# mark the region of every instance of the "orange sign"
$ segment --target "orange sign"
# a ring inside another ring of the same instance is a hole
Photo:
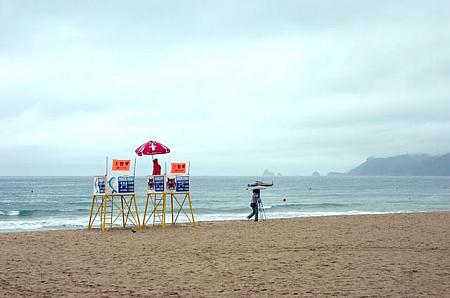
[[[112,164],[112,171],[129,171],[130,167],[130,160],[121,160],[113,159]]]
[[[186,171],[186,163],[171,163],[171,173],[175,173],[184,174]]]

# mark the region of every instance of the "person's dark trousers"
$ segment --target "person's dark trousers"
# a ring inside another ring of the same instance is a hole
[[[252,213],[247,217],[249,219],[253,217],[254,215],[255,217],[255,221],[258,221],[258,204],[254,203],[256,204],[251,204],[252,209]]]

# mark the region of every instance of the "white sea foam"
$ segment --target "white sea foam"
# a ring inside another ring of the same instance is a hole
[[[23,231],[47,230],[68,229],[87,228],[88,218],[82,218],[47,218],[43,219],[23,220],[0,221],[0,232]]]
[[[0,232],[24,231],[47,230],[76,229],[83,229],[87,228],[88,221],[88,217],[73,217],[71,218],[56,218],[34,219],[20,220],[0,221]],[[409,213],[414,211],[379,212],[353,210],[346,212],[295,212],[297,211],[278,213],[266,213],[266,218],[269,219],[294,218],[332,216],[343,215],[385,214],[398,213]],[[222,214],[195,214],[195,221],[218,221],[241,220],[246,220],[247,213],[226,213]],[[180,216],[177,221],[180,223],[188,223],[189,221],[186,217]],[[98,228],[99,226],[98,219],[94,226],[94,227]],[[116,226],[120,227],[120,222]],[[260,213],[260,219],[262,216]]]
[[[294,218],[309,217],[335,216],[344,215],[371,215],[382,214],[405,213],[410,213],[414,211],[401,211],[389,212],[369,211],[351,210],[353,211],[337,212],[330,211],[326,212],[313,212],[291,211],[272,213],[266,211],[266,218],[269,219]],[[200,214],[196,215],[196,221],[211,221],[234,220],[245,220],[247,216],[251,210],[247,213],[239,213],[217,214]],[[262,217],[261,212],[259,215],[260,219]]]

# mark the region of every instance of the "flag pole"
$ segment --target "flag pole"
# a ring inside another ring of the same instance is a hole
[[[135,177],[136,163],[136,157],[134,163],[133,176]]]
[[[109,175],[108,174],[108,158],[106,155],[105,173],[106,173],[105,176]]]

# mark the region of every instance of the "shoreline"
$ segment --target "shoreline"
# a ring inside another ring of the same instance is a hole
[[[203,297],[316,296],[336,295],[365,296],[449,296],[450,290],[450,212],[424,212],[383,215],[329,216],[288,219],[274,219],[256,223],[252,221],[223,221],[201,222],[197,228],[181,225],[166,228],[152,227],[133,233],[129,230],[117,229],[104,233],[99,230],[74,230],[42,231],[0,234],[0,292],[0,296],[109,296]]]
[[[336,212],[329,212],[332,214],[316,215],[297,216],[287,217],[270,217],[265,220],[269,221],[276,220],[300,219],[311,218],[334,217],[359,216],[384,215],[407,214],[434,213],[443,213],[450,212],[450,210],[446,210],[444,211],[393,211],[383,212],[369,211],[366,213],[363,212],[359,213],[351,213],[351,211],[343,214],[335,214]],[[11,231],[12,230],[0,230],[0,235],[3,234],[23,233],[44,232],[69,231],[87,230],[87,226],[88,218],[86,218],[86,227],[83,228],[79,227],[70,227],[64,228],[60,227],[48,229],[34,229],[27,230],[27,229]],[[247,221],[244,215],[242,219],[238,219],[232,218],[228,219],[206,220],[196,220],[196,223],[204,223],[227,222],[238,222]],[[98,223],[95,224],[94,230],[98,229]],[[183,222],[180,224],[185,224],[188,222]],[[116,229],[121,229],[119,225]],[[166,225],[170,227],[170,223]],[[149,225],[146,227],[150,227],[153,225]],[[0,221],[1,226],[2,221]]]

